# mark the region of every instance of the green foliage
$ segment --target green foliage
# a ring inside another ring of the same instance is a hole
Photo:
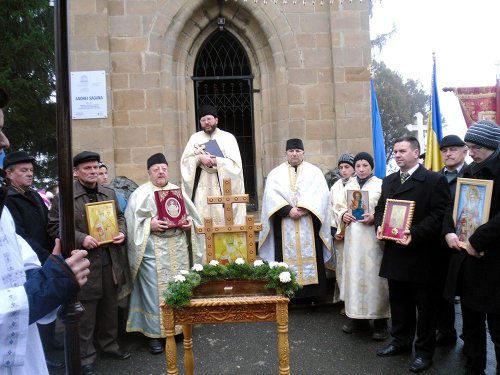
[[[36,157],[38,167],[35,171],[36,182],[40,187],[52,184],[57,175],[55,109],[55,105],[52,97],[55,90],[54,49],[54,30],[53,11],[47,0],[3,0],[0,9],[0,18],[2,22],[2,33],[0,33],[0,44],[2,48],[2,55],[0,59],[0,85],[5,88],[11,97],[11,101],[5,115],[6,128],[5,132],[11,143],[10,151],[14,151],[22,149]]]
[[[387,160],[388,162],[393,155],[393,148],[395,139],[404,135],[410,134],[405,125],[412,124],[415,113],[420,112],[426,117],[428,112],[429,96],[423,89],[420,82],[410,79],[404,82],[402,77],[396,72],[390,69],[382,62],[373,61],[374,80],[384,136]]]
[[[214,265],[210,264],[204,265],[200,271],[195,271],[196,265],[187,273],[181,274],[176,277],[182,276],[186,279],[182,281],[170,281],[164,293],[165,303],[175,308],[181,308],[187,305],[193,296],[193,289],[202,283],[221,280],[259,280],[266,281],[266,288],[275,289],[277,293],[292,299],[295,292],[301,288],[301,285],[297,283],[296,276],[294,272],[288,269],[288,267],[285,263],[271,262],[272,263],[263,262],[259,265],[252,266],[246,263],[240,264],[234,262],[225,266],[220,264]],[[287,282],[280,281],[280,275],[284,272],[288,272],[291,280]]]

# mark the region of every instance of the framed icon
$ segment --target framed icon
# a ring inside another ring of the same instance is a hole
[[[114,237],[118,235],[119,229],[116,212],[115,202],[114,200],[105,201],[92,203],[87,203],[85,206],[88,229],[88,233],[97,240],[100,245],[112,242]]]
[[[387,199],[386,202],[382,224],[382,236],[384,239],[396,241],[400,239],[403,239],[405,230],[409,230],[412,222],[415,206],[415,202],[406,200]]]
[[[364,190],[347,190],[347,194],[348,212],[354,216],[358,220],[362,220],[364,219],[363,215],[370,212],[369,201],[369,192]]]
[[[453,215],[456,233],[460,242],[460,247],[466,248],[470,237],[478,227],[488,221],[493,187],[493,181],[476,179],[458,178],[457,181]]]

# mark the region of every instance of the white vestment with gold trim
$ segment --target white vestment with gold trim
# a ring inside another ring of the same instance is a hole
[[[272,216],[279,210],[288,205],[309,210],[310,214],[303,216],[299,220],[294,220],[289,217],[283,218],[281,231],[282,237],[283,260],[297,273],[298,282],[302,285],[318,284],[317,251],[322,251],[325,263],[331,256],[331,243],[330,222],[329,191],[324,175],[319,168],[307,162],[302,162],[296,169],[286,162],[272,170],[267,177],[263,199],[261,220],[262,224],[262,230],[259,236],[259,256],[268,261],[275,261],[275,253],[274,232]],[[318,234],[321,239],[322,249],[316,249],[312,215],[316,216],[322,226]]]
[[[166,337],[164,328],[161,320],[160,304],[164,301],[163,293],[166,289],[168,283],[182,270],[188,270],[190,265],[188,245],[188,236],[189,234],[194,263],[201,263],[203,256],[203,236],[197,234],[195,228],[202,225],[201,221],[191,200],[183,193],[186,210],[192,219],[193,225],[188,233],[179,228],[169,229],[161,233],[151,233],[150,228],[151,219],[157,216],[157,208],[153,191],[179,189],[176,185],[169,183],[162,188],[155,186],[150,181],[139,187],[133,192],[128,201],[125,216],[127,222],[128,256],[131,273],[132,285],[129,312],[126,329],[129,332],[142,332],[146,337],[155,338]]]

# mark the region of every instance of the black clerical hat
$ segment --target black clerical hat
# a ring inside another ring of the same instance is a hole
[[[299,149],[304,150],[304,146],[302,140],[297,138],[293,138],[286,141],[286,151],[290,150],[291,149]]]
[[[164,154],[160,153],[156,153],[148,158],[147,161],[147,169],[149,170],[150,167],[156,164],[167,164],[168,166],[168,163]]]
[[[199,108],[199,118],[206,117],[204,116],[211,115],[216,118],[218,117],[216,108],[214,106],[210,105],[204,105]]]

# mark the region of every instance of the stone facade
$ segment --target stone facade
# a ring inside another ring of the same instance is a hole
[[[319,166],[324,172],[336,165],[338,155],[345,151],[372,151],[369,65],[371,61],[368,1],[339,2],[320,4],[282,3],[227,0],[223,2],[222,15],[226,20],[226,27],[241,43],[249,56],[254,76],[254,117],[258,196],[262,196],[265,177],[272,168],[284,160],[285,139],[296,137],[304,139],[307,160]],[[180,182],[179,160],[188,138],[196,129],[192,75],[196,55],[204,40],[216,29],[220,8],[216,0],[70,0],[71,71],[105,70],[107,74],[109,118],[103,120],[73,120],[73,147],[75,153],[85,149],[100,152],[112,175],[124,175],[139,183],[146,181],[146,158],[155,152],[165,152],[170,165],[170,180]]]

